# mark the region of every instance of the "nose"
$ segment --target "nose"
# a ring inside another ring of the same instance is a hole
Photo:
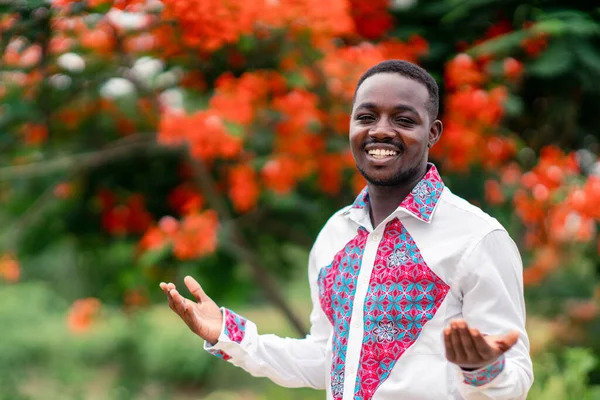
[[[392,127],[389,123],[386,118],[381,118],[369,131],[368,133],[370,137],[381,140],[394,138],[396,135]]]

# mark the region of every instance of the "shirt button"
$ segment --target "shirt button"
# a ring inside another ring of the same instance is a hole
[[[373,242],[374,241],[378,241],[379,239],[379,235],[376,234],[372,235]]]
[[[354,374],[354,371],[352,367],[348,367],[347,369],[349,374],[352,375]]]
[[[353,326],[355,329],[359,329],[360,328],[360,324],[359,322],[355,322],[353,325]]]

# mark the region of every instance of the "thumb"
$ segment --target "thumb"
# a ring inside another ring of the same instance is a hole
[[[200,285],[195,279],[190,276],[186,276],[184,279],[184,282],[190,292],[195,298],[199,303],[200,303],[209,299],[209,298],[203,290]]]
[[[511,331],[505,335],[500,338],[501,339],[497,341],[497,343],[500,349],[503,353],[507,351],[515,345],[519,338],[519,332],[517,331]]]

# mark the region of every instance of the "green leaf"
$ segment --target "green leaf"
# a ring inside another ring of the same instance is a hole
[[[246,52],[246,53],[250,52],[256,48],[257,44],[257,39],[253,36],[247,35],[243,35],[240,39],[238,43],[238,47],[242,52]]]
[[[510,116],[517,116],[521,114],[524,110],[524,106],[523,99],[519,96],[517,96],[510,94],[504,104],[506,114]]]
[[[578,41],[574,41],[571,46],[572,51],[577,55],[582,64],[583,64],[593,71],[600,73],[600,51],[596,48],[592,46],[589,42],[580,40]]]
[[[157,264],[166,259],[171,253],[171,246],[166,245],[156,249],[150,250],[143,253],[143,254],[139,259],[139,264],[144,267],[149,267]]]
[[[488,6],[496,3],[496,0],[451,0],[448,2],[452,4],[449,13],[442,17],[441,21],[446,24],[456,23],[458,21],[467,18],[474,8]]]
[[[204,110],[208,108],[210,97],[209,95],[199,93],[191,90],[184,91],[184,104],[185,110],[189,113],[193,113],[200,110]]]
[[[547,78],[557,76],[567,71],[571,67],[573,60],[573,54],[567,46],[566,41],[556,41],[550,45],[547,50],[543,52],[539,58],[530,65],[527,68],[529,74]]]
[[[534,32],[545,33],[554,36],[562,36],[568,34],[572,34],[580,36],[600,35],[600,24],[588,18],[581,18],[574,18],[569,20],[565,19],[557,19],[543,20],[536,23],[531,29]]]
[[[505,56],[514,52],[520,45],[523,39],[527,38],[529,35],[526,31],[520,30],[503,35],[493,39],[488,40],[468,50],[469,54],[475,57],[486,54],[494,54],[500,56]]]
[[[227,128],[228,133],[235,137],[244,137],[245,135],[245,131],[243,127],[237,124],[229,122],[225,122],[226,130]]]
[[[288,85],[289,86],[295,88],[302,88],[306,87],[307,83],[306,79],[299,73],[288,73],[284,75]]]
[[[109,3],[103,3],[93,8],[93,11],[99,13],[104,14],[108,12],[112,7],[113,6]]]
[[[48,5],[46,0],[27,0],[26,2],[28,7],[32,9]]]

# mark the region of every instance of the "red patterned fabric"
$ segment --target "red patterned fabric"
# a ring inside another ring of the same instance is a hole
[[[425,263],[413,239],[397,218],[388,223],[378,250],[364,306],[364,335],[354,400],[370,400],[378,388],[388,377],[395,363],[402,355],[418,338],[425,324],[432,319],[449,291],[449,286],[436,275]]]
[[[245,329],[247,320],[230,310],[226,309],[224,311],[225,323],[224,334],[228,336],[230,340],[237,343],[241,343],[244,337],[245,333]]]
[[[433,213],[444,188],[443,182],[436,167],[430,163],[426,174],[400,204],[399,207],[403,208],[422,220],[428,222],[431,220]],[[368,189],[366,188],[358,195],[353,204],[353,208],[366,208],[369,202],[369,198]]]
[[[244,338],[247,320],[230,310],[223,307],[222,311],[224,319],[224,323],[223,334],[227,336],[230,341],[241,344]],[[215,349],[209,347],[207,350],[212,354],[226,361],[230,360],[231,356],[224,351]]]
[[[477,387],[485,385],[489,383],[494,379],[504,370],[505,364],[505,356],[503,355],[491,364],[487,366],[474,371],[463,371],[464,383],[468,384],[472,386]]]

